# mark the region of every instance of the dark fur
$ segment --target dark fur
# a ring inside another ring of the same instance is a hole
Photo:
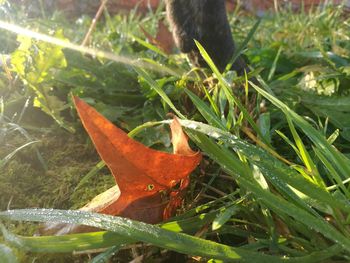
[[[196,65],[203,67],[207,66],[200,54],[194,42],[194,39],[200,42],[213,60],[220,70],[224,70],[233,55],[235,50],[235,46],[226,13],[225,0],[166,0],[166,6],[168,19],[172,27],[175,41],[180,50],[184,53],[188,53],[192,62]],[[233,68],[241,74],[245,66],[242,60],[240,58]]]

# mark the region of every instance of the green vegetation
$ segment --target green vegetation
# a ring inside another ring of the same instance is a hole
[[[20,8],[0,0],[0,16],[3,20],[64,41],[55,44],[8,31],[0,24],[0,193],[0,229],[0,258],[6,262],[88,262],[127,262],[143,254],[146,262],[175,255],[168,251],[180,252],[184,263],[187,256],[199,256],[203,262],[350,262],[350,117],[350,20],[340,7],[327,7],[299,13],[283,10],[276,14],[264,17],[258,26],[255,18],[238,9],[230,17],[236,41],[243,44],[240,49],[249,60],[252,69],[246,77],[238,77],[235,72],[219,72],[201,45],[197,44],[210,69],[192,69],[185,56],[180,54],[166,55],[158,48],[148,43],[138,25],[142,25],[148,32],[155,33],[159,19],[165,17],[162,8],[142,16],[133,11],[126,15],[111,16],[106,9],[103,21],[98,23],[89,45],[93,49],[114,53],[88,54],[73,50],[69,43],[80,44],[91,23],[91,17],[69,20],[59,13],[32,18]],[[79,208],[96,195],[114,185],[113,179],[100,161],[80,123],[71,102],[71,94],[78,95],[115,123],[147,146],[171,152],[166,118],[170,111],[179,116],[193,144],[205,154],[205,160],[191,177],[191,184],[183,207],[177,216],[162,224],[150,225],[126,219],[72,210]],[[101,228],[106,231],[63,236],[32,237],[38,226],[23,221],[78,223]],[[88,250],[93,259],[84,254],[70,254]],[[61,209],[32,209],[37,207]],[[136,242],[145,242],[139,247]]]

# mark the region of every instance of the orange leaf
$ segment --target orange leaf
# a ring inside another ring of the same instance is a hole
[[[140,28],[150,43],[156,46],[161,49],[161,50],[167,54],[171,54],[175,46],[175,45],[172,34],[162,20],[158,20],[158,30],[156,36],[157,37],[154,37],[150,34],[141,26],[140,27]]]
[[[131,139],[123,131],[112,124],[94,109],[75,96],[74,101],[83,124],[90,136],[99,154],[111,171],[120,190],[120,197],[115,201],[98,210],[98,212],[114,215],[121,215],[130,218],[150,223],[157,223],[162,221],[164,209],[167,203],[162,194],[170,191],[170,189],[188,176],[201,160],[201,155],[199,152],[195,153],[188,147],[186,134],[184,134],[178,121],[175,118],[171,126],[174,148],[178,152],[175,154],[171,154],[154,150],[146,147],[140,143]]]
[[[115,126],[81,99],[73,97],[79,115],[86,130],[90,136],[99,154],[111,171],[116,181],[117,185],[96,197],[81,210],[121,216],[149,223],[158,223],[170,217],[179,205],[181,205],[183,193],[189,182],[189,174],[194,170],[201,160],[201,154],[190,149],[187,140],[187,136],[183,133],[180,122],[175,117],[171,125],[172,139],[175,154],[171,154],[151,149],[132,139],[124,132]],[[62,224],[47,224],[39,230],[41,234],[65,234],[95,230],[88,227]],[[180,184],[179,190],[171,190],[176,184]]]

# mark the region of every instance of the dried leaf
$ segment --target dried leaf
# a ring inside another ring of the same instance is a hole
[[[156,36],[157,37],[154,37],[150,34],[141,26],[140,27],[140,28],[146,37],[149,41],[151,43],[156,46],[160,49],[167,54],[171,54],[175,46],[175,45],[172,34],[162,20],[158,20],[158,30]]]
[[[171,125],[173,144],[175,153],[171,154],[154,150],[128,137],[126,133],[115,126],[94,109],[79,98],[73,97],[78,112],[84,126],[91,138],[99,154],[111,171],[116,181],[117,186],[110,189],[97,197],[81,209],[111,215],[117,215],[149,223],[158,223],[171,216],[178,206],[181,205],[183,193],[189,182],[188,176],[198,165],[202,157],[200,153],[191,150],[187,141],[187,137],[183,132],[179,121],[175,118]],[[45,234],[54,232],[64,234],[80,231],[85,228],[78,226],[74,228],[69,225],[65,232],[63,225],[56,225],[53,232],[51,224],[40,231]],[[180,183],[178,191],[171,189]]]

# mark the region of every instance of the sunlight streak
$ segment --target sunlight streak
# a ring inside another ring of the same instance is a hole
[[[96,57],[110,60],[115,62],[124,64],[132,66],[151,70],[163,74],[169,74],[174,76],[181,77],[183,72],[179,72],[179,70],[172,69],[164,65],[152,63],[146,61],[140,58],[133,59],[129,57],[114,54],[110,52],[101,51],[91,48],[86,47],[72,43],[66,40],[64,40],[44,34],[33,31],[14,24],[8,23],[4,21],[0,20],[0,29],[6,30],[16,34],[21,35],[38,40],[80,52],[91,55],[92,57]]]

